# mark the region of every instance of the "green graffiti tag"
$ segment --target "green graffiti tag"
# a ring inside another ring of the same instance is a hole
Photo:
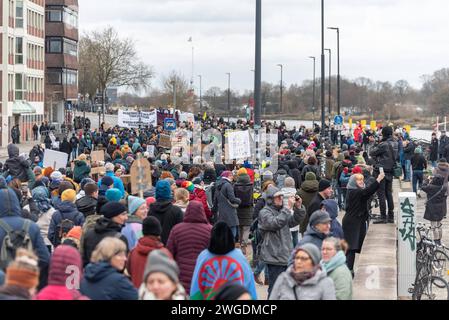
[[[413,204],[411,204],[409,198],[407,198],[401,203],[402,217],[402,227],[399,231],[401,235],[402,241],[409,241],[410,245],[412,251],[415,251],[416,241],[415,228],[414,213]]]

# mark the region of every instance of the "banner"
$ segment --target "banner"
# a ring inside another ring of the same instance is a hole
[[[43,162],[43,166],[44,168],[51,167],[56,170],[67,167],[68,158],[69,156],[67,153],[55,151],[50,149],[45,149]]]
[[[238,131],[234,132],[228,132],[228,139],[229,155],[229,159],[243,159],[251,157],[251,146],[249,134],[249,131]]]
[[[129,111],[119,110],[118,115],[118,126],[126,128],[138,128],[140,124],[140,126],[157,126],[157,111],[155,110],[148,112]]]
[[[194,115],[193,113],[185,112],[180,111],[179,114],[179,120],[180,122],[184,122],[191,123],[195,121]]]

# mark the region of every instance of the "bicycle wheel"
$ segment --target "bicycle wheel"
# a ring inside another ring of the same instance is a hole
[[[429,277],[426,285],[424,286],[422,294],[419,300],[449,300],[449,288],[448,284],[444,278],[432,276]]]
[[[435,276],[440,277],[446,280],[447,281],[449,281],[449,257],[446,252],[443,251],[439,249],[437,249],[433,252],[431,265],[432,267],[432,275]]]

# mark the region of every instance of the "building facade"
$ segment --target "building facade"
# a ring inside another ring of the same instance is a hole
[[[0,103],[1,131],[0,146],[6,146],[11,140],[11,130],[16,124],[20,127],[20,142],[33,140],[32,128],[35,123],[39,124],[43,121],[44,115],[45,36],[45,0],[3,0],[0,4]]]
[[[68,124],[72,123],[73,117],[73,110],[72,106],[77,102],[78,96],[78,0],[46,0],[45,59],[46,64],[45,101],[45,111],[48,116],[49,122],[61,124],[64,123]]]

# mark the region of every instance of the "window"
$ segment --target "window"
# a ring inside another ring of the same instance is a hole
[[[16,40],[16,50],[15,63],[18,64],[23,64],[23,38],[21,37],[17,37]]]
[[[16,3],[16,28],[23,28],[23,0],[17,0]]]
[[[64,23],[68,25],[73,27],[78,28],[78,13],[66,7],[64,7],[64,12],[63,17]]]
[[[64,39],[64,53],[67,54],[77,57],[78,53],[77,51],[78,49],[77,44],[75,41],[67,40],[69,39]]]
[[[18,100],[24,100],[25,98],[26,85],[25,76],[24,74],[16,74],[15,77],[15,99]]]
[[[62,72],[57,70],[53,70],[51,71],[47,71],[46,77],[47,79],[47,83],[50,84],[62,84]]]
[[[63,72],[63,76],[62,78],[63,84],[68,85],[77,85],[77,71],[65,69]]]
[[[49,37],[46,41],[46,52],[49,53],[62,53],[62,38],[58,38]]]
[[[51,9],[46,11],[46,21],[49,22],[62,22],[62,10],[60,9]]]

